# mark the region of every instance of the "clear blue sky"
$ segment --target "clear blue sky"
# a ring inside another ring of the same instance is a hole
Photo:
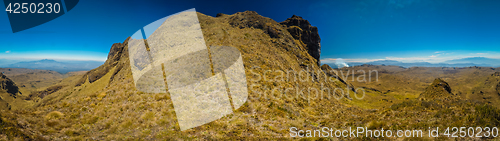
[[[146,1],[124,0],[117,1],[105,0],[81,0],[74,9],[54,20],[31,29],[12,34],[6,12],[0,12],[0,58],[66,59],[89,60],[105,60],[110,48],[113,43],[122,42],[140,28],[156,20],[172,14],[195,7],[198,12],[213,16],[219,13],[231,14],[248,10],[256,11],[260,14],[280,22],[295,14],[309,20],[311,24],[318,27],[322,41],[322,52],[321,57],[324,62],[332,61],[336,58],[343,58],[348,61],[368,61],[386,59],[405,61],[421,61],[436,62],[465,57],[480,56],[493,58],[500,57],[500,1],[494,0],[365,0],[341,0],[269,1],[179,1]]]

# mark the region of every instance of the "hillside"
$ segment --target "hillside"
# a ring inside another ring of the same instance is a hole
[[[313,100],[300,93],[292,99],[285,99],[274,93],[269,93],[271,89],[288,87],[297,89],[312,88],[319,90],[323,87],[345,87],[345,84],[336,81],[330,82],[323,77],[319,80],[312,79],[305,81],[279,81],[271,82],[262,80],[252,81],[261,76],[267,70],[292,70],[297,72],[308,69],[312,72],[322,72],[318,65],[319,51],[319,38],[317,29],[298,16],[294,16],[281,24],[251,11],[247,11],[230,15],[218,14],[218,17],[211,17],[198,13],[198,17],[207,46],[227,46],[236,47],[242,54],[248,85],[253,86],[249,92],[249,100],[232,114],[210,123],[186,131],[180,132],[169,94],[153,94],[138,92],[134,87],[129,61],[128,50],[129,38],[122,43],[117,43],[112,46],[106,62],[101,66],[88,72],[83,76],[65,84],[71,84],[63,87],[40,100],[31,115],[23,115],[24,111],[17,112],[30,126],[29,131],[47,138],[55,139],[70,138],[123,139],[133,137],[141,137],[147,139],[175,138],[179,139],[196,137],[209,138],[257,136],[266,138],[287,136],[288,126],[299,126],[309,128],[315,128],[318,124],[327,125],[333,125],[336,120],[319,118],[323,116],[338,116],[338,111],[327,107],[345,108],[344,104],[332,99],[331,95],[324,95]],[[361,113],[361,109],[351,108],[350,113]],[[269,78],[274,78],[279,74],[273,73],[265,76]],[[56,113],[61,113],[55,118],[38,118],[51,116]],[[323,73],[317,74],[309,73],[309,75],[327,76]],[[201,129],[207,132],[193,132]],[[341,93],[335,96],[342,97]],[[289,33],[293,31],[303,31]],[[93,132],[98,130],[102,132]]]
[[[356,66],[349,69],[345,68],[338,70],[339,74],[347,75],[346,77],[349,82],[358,87],[363,87],[367,89],[374,89],[385,95],[386,96],[375,95],[374,99],[385,99],[388,101],[398,102],[402,100],[418,98],[427,88],[430,85],[438,78],[448,83],[451,88],[451,93],[462,98],[491,104],[500,108],[500,95],[496,92],[495,88],[500,82],[500,77],[495,75],[498,73],[499,68],[483,67],[418,67],[404,68],[396,66],[364,65],[362,66]],[[363,71],[366,72],[366,78],[367,82],[361,81],[357,81],[358,77],[362,78]],[[378,73],[378,79],[373,72],[370,78],[368,73],[371,70],[376,70]],[[384,106],[389,106],[382,103],[374,107]],[[356,72],[353,79],[352,70],[356,70]],[[348,70],[351,70],[349,75],[346,74]]]
[[[137,90],[132,69],[144,69],[144,60],[131,60],[130,46],[135,46],[138,40],[130,37],[121,43],[116,43],[112,45],[106,61],[103,65],[84,73],[74,74],[29,95],[29,101],[34,103],[32,107],[18,110],[5,110],[0,116],[0,131],[10,131],[0,133],[0,138],[14,139],[16,138],[58,140],[127,140],[140,138],[146,140],[186,140],[195,139],[212,140],[234,138],[243,140],[281,138],[290,137],[290,127],[296,127],[304,130],[326,128],[344,129],[368,126],[371,129],[422,129],[426,131],[428,127],[461,126],[498,126],[499,114],[484,114],[499,112],[495,103],[498,97],[483,101],[467,99],[478,91],[489,94],[488,88],[483,83],[487,80],[489,86],[494,84],[498,87],[498,78],[495,68],[431,68],[363,65],[352,68],[333,69],[327,65],[319,66],[321,51],[319,31],[306,20],[295,15],[280,23],[251,11],[246,11],[230,15],[218,14],[215,18],[196,12],[207,49],[214,47],[234,47],[241,53],[248,89],[248,99],[241,107],[232,109],[232,113],[209,123],[182,131],[174,107],[170,93],[149,93]],[[159,30],[171,30],[169,23],[175,23],[187,27],[196,27],[197,22],[183,22],[182,14],[171,16],[160,26]],[[432,98],[424,99],[418,97],[429,94],[441,96],[451,93],[458,97],[444,101]],[[355,81],[362,72],[352,70],[378,71],[377,75],[366,76],[367,82]],[[173,32],[177,36],[171,37],[182,41],[164,42],[173,45],[190,45],[182,38],[183,33]],[[148,46],[155,42],[147,42],[142,51],[154,54]],[[214,76],[217,66],[210,66],[213,74],[203,74]],[[380,138],[384,140],[395,140],[400,138]],[[440,122],[445,119],[453,119],[452,122]],[[367,138],[345,138],[363,140]],[[160,33],[155,31],[151,38]],[[348,77],[352,72],[357,76]],[[163,80],[167,79],[164,71]],[[155,80],[163,78],[156,76]]]

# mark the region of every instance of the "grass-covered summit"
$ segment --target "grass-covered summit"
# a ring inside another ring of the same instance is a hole
[[[443,80],[439,78],[438,78],[434,80],[430,86],[426,88],[425,92],[424,92],[419,96],[420,98],[431,99],[445,98],[453,95],[451,88],[448,83]]]

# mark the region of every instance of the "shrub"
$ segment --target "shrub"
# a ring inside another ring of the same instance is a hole
[[[473,121],[475,125],[480,126],[491,127],[495,127],[500,125],[500,110],[490,105],[484,104],[485,105],[480,105],[475,107],[475,112],[473,117]]]
[[[155,114],[156,113],[151,112],[148,112],[144,113],[141,117],[141,119],[146,120],[150,120],[154,118]]]
[[[90,116],[92,117],[87,117],[89,118],[85,119],[84,124],[92,124],[96,123],[99,119],[99,117],[95,116]]]
[[[159,101],[163,100],[167,100],[168,98],[166,94],[157,94],[154,96],[155,100]]]
[[[48,120],[46,123],[47,126],[52,127],[53,127],[59,124],[59,122],[60,121],[56,120],[52,119],[54,120]]]
[[[98,95],[97,96],[97,97],[99,101],[103,99],[105,97],[106,97],[107,94],[104,92],[103,92]]]
[[[58,119],[63,117],[64,115],[64,114],[58,111],[53,111],[49,113],[48,113],[45,118],[48,120],[53,119]]]
[[[372,121],[367,124],[367,128],[370,130],[377,129],[379,129],[386,125],[387,124],[383,121]]]

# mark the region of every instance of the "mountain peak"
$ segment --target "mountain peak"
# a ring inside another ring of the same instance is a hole
[[[103,65],[100,66],[87,72],[76,84],[76,86],[79,86],[83,84],[87,81],[91,83],[96,81],[108,73],[114,68],[116,67],[111,78],[112,81],[116,74],[121,71],[124,66],[128,67],[130,66],[129,62],[128,49],[128,42],[131,37],[129,37],[122,43],[115,43],[112,45],[106,61]],[[131,71],[128,68],[123,70],[124,71]]]
[[[398,62],[399,64],[399,61],[393,60],[381,60],[376,62]]]
[[[43,59],[38,61],[42,62],[57,62],[57,61],[50,59]]]
[[[302,42],[305,44],[309,54],[314,58],[316,59],[318,65],[320,65],[320,61],[321,47],[321,39],[318,32],[318,28],[314,26],[313,26],[306,20],[299,16],[295,15],[292,16],[292,17],[282,22],[280,22],[281,25],[285,25],[286,26],[288,31],[293,37],[293,38]]]
[[[500,66],[500,59],[489,58],[485,57],[468,57],[470,58],[465,58],[450,60],[444,62],[446,63],[450,63],[454,64],[463,63],[472,63],[477,65],[478,66],[485,66],[496,67]]]
[[[451,93],[451,88],[448,83],[441,79],[442,78],[437,78],[432,82],[430,86],[428,86],[424,92],[419,96],[420,98],[431,99],[441,98],[445,98],[454,94]]]
[[[296,15],[292,15],[291,19],[292,18],[298,18],[302,19],[302,17]]]

